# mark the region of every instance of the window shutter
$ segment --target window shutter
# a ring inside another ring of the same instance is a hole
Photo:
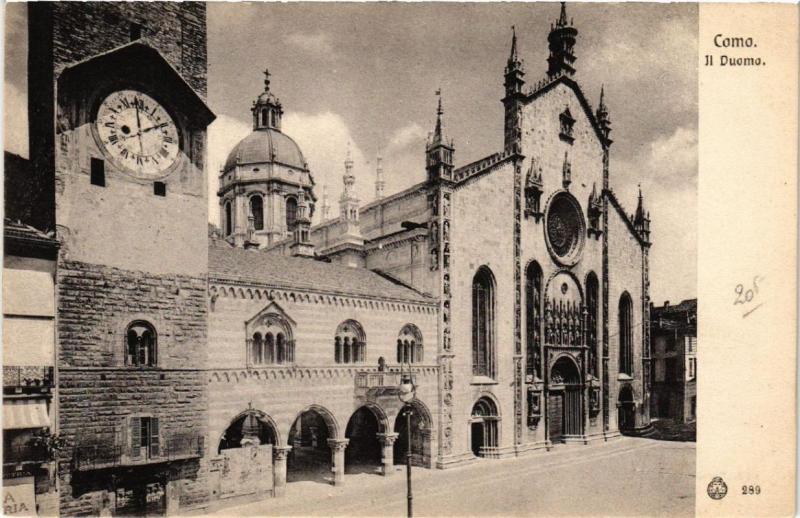
[[[130,429],[131,445],[130,454],[131,458],[136,458],[140,457],[141,437],[141,418],[137,417],[131,417],[130,420]]]
[[[159,418],[151,418],[150,421],[151,426],[150,427],[150,457],[158,457],[160,454]]]

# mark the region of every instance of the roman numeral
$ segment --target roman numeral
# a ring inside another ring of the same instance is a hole
[[[108,139],[109,143],[114,144],[115,144],[118,142],[118,138],[116,134],[111,134]]]
[[[122,106],[124,106],[126,109],[131,107],[131,105],[129,101],[125,98],[123,97],[120,102],[121,102]]]
[[[170,136],[165,136],[164,138],[164,142],[167,143],[174,143],[174,139]]]
[[[166,158],[170,155],[169,154],[168,150],[164,147],[163,147],[159,150],[159,154],[163,157]]]
[[[127,158],[129,153],[127,149],[122,149],[120,153],[123,158]]]
[[[143,165],[143,163],[142,156],[136,156],[136,161],[137,165]]]
[[[116,124],[113,122],[105,122],[104,125],[106,127],[112,128],[112,129],[116,127]]]

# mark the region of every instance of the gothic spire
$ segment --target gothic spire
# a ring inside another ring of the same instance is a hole
[[[640,234],[643,240],[649,243],[650,229],[650,219],[649,212],[646,213],[643,206],[643,197],[641,189],[641,184],[639,184],[639,190],[637,208],[633,220],[633,226]]]
[[[507,99],[516,94],[521,94],[523,86],[525,82],[523,78],[525,74],[522,60],[518,56],[516,31],[514,26],[512,26],[512,40],[510,53],[505,70],[505,80],[504,84]]]
[[[324,221],[328,219],[329,215],[330,208],[328,192],[327,182],[323,184],[322,212],[322,220]]]
[[[510,54],[508,63],[510,67],[513,63],[518,63],[517,46],[517,39],[515,30],[515,26],[512,25],[512,41]]]
[[[442,143],[443,134],[442,121],[443,110],[442,105],[442,101],[441,88],[436,93],[438,97],[437,117],[436,122],[433,139],[434,144]]]
[[[447,142],[444,132],[443,125],[443,114],[441,88],[435,92],[438,97],[437,116],[436,124],[433,134],[429,136],[426,148],[426,166],[428,173],[429,180],[434,180],[438,178],[445,177],[451,179],[453,166],[453,141]]]
[[[606,104],[605,105],[604,92],[604,84],[601,88],[601,91],[599,103],[596,113],[596,117],[602,131],[607,141],[610,143],[609,137],[611,130],[611,122]]]
[[[634,225],[642,224],[645,218],[643,206],[643,197],[641,188],[641,184],[639,184],[638,189],[638,202],[636,211],[634,219]]]

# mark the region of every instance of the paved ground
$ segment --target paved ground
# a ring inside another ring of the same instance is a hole
[[[578,515],[689,516],[694,515],[695,443],[666,441],[638,438],[622,438],[615,441],[587,446],[560,446],[549,452],[525,457],[500,460],[481,459],[470,465],[448,470],[412,469],[415,516]],[[366,473],[347,475],[344,486],[336,487],[313,481],[289,483],[285,498],[268,500],[226,509],[216,516],[298,516],[375,516],[380,515],[403,516],[406,510],[405,469],[399,467],[397,473],[388,478]]]

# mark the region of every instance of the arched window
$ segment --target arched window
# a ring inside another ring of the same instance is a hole
[[[262,197],[258,195],[255,195],[250,198],[250,211],[253,215],[254,219],[254,230],[263,230],[264,226],[264,222],[263,201]]]
[[[270,364],[275,363],[275,346],[273,334],[268,332],[266,335],[265,344],[265,350],[264,359],[265,363]]]
[[[418,328],[412,324],[407,324],[401,329],[397,343],[397,359],[398,363],[422,363],[424,359],[423,354],[423,345],[422,336]]]
[[[532,379],[542,379],[541,366],[541,355],[542,291],[542,270],[536,261],[530,263],[526,271],[526,336],[527,340],[526,359],[526,375]]]
[[[278,314],[269,314],[258,319],[254,325],[247,325],[252,332],[251,351],[249,361],[250,365],[276,365],[291,364],[294,360],[294,343],[292,336],[290,324]]]
[[[586,286],[587,314],[587,320],[586,341],[589,352],[588,370],[591,375],[597,377],[598,342],[597,336],[599,286],[597,276],[591,271],[587,277]]]
[[[626,292],[620,297],[619,308],[619,372],[633,376],[633,350],[632,301],[629,294]]]
[[[334,354],[336,363],[361,363],[366,361],[366,338],[363,329],[359,323],[349,319],[338,326],[334,341]]]
[[[269,113],[267,109],[262,109],[261,114],[261,125],[265,127],[269,125],[269,119],[268,121]]]
[[[292,197],[286,197],[286,225],[288,231],[293,231],[296,224],[297,212],[297,202],[296,198]]]
[[[141,321],[135,321],[128,326],[126,334],[126,364],[133,366],[155,366],[157,363],[157,336],[155,330],[152,325],[147,322]]]
[[[228,236],[232,233],[232,206],[230,201],[225,203],[225,235]]]
[[[487,267],[482,266],[475,275],[472,285],[472,347],[473,375],[494,377],[494,310],[495,306],[494,297],[494,282],[492,273]]]
[[[252,350],[251,354],[252,362],[256,364],[260,364],[263,363],[264,345],[261,333],[256,333],[254,334],[252,342]]]
[[[471,436],[472,450],[475,456],[488,457],[496,456],[496,448],[499,442],[498,425],[498,417],[497,408],[494,402],[488,397],[483,397],[475,403],[472,410],[470,422],[471,428]]]

